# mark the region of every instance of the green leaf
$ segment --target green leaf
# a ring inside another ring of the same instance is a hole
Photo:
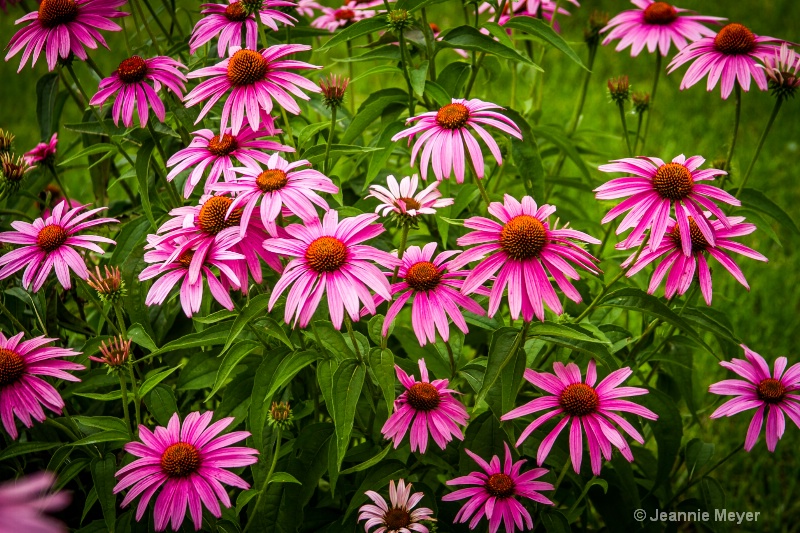
[[[100,443],[120,441],[124,441],[126,442],[130,440],[130,436],[127,432],[115,431],[102,431],[88,436],[68,444],[70,446],[80,446]]]
[[[105,119],[102,123],[95,121],[85,122],[81,123],[65,124],[64,128],[77,132],[102,136],[107,136],[110,131],[112,136],[117,136],[125,134],[126,128],[116,126],[111,119]]]
[[[144,213],[154,231],[157,227],[153,213],[149,193],[149,169],[151,156],[155,145],[153,139],[149,139],[145,141],[137,152],[135,166],[141,202]]]
[[[743,207],[751,208],[766,214],[777,221],[782,225],[788,228],[796,234],[800,234],[800,230],[789,214],[760,191],[746,187],[739,196],[741,202]]]
[[[429,80],[425,80],[424,93],[429,96],[440,106],[444,106],[449,104],[453,101],[450,96],[441,85],[438,84]]]
[[[141,324],[135,323],[128,328],[128,336],[134,343],[147,349],[152,352],[158,349],[155,343],[148,334]]]
[[[289,473],[283,472],[275,472],[269,480],[269,484],[276,483],[288,483],[303,484]]]
[[[508,109],[504,112],[520,127],[522,134],[522,141],[511,136],[512,154],[514,164],[523,182],[527,194],[536,199],[544,198],[545,190],[545,173],[538,145],[529,124],[525,118],[513,109]]]
[[[331,161],[334,162],[334,157],[338,157],[348,155],[369,153],[383,150],[382,148],[378,148],[347,144],[339,144],[335,143],[331,145],[330,153]],[[320,144],[310,148],[302,153],[302,157],[306,159],[314,165],[320,165],[323,161],[325,156],[326,144]]]
[[[346,475],[365,470],[370,468],[381,462],[388,454],[392,448],[392,443],[389,443],[376,455],[366,461],[347,469],[341,471],[338,475]]]
[[[125,432],[128,430],[123,420],[115,417],[107,416],[96,416],[92,417],[86,416],[73,416],[72,419],[80,425],[90,428],[105,430]]]
[[[98,401],[115,401],[121,399],[121,390],[117,390],[107,393],[74,393],[75,396],[83,397]]]
[[[543,510],[540,517],[542,523],[548,533],[569,533],[572,531],[568,520],[562,513],[554,509],[548,509]]]
[[[365,366],[352,359],[348,359],[342,362],[334,374],[332,382],[333,388],[332,392],[333,408],[332,416],[334,420],[339,464],[341,464],[348,446],[353,426],[357,402],[360,397],[366,374]]]
[[[251,299],[241,310],[234,321],[226,338],[224,346],[221,353],[225,353],[230,347],[251,320],[265,313],[265,310],[268,308],[270,295],[266,294],[261,294]]]
[[[587,334],[583,329],[577,326],[562,324],[558,324],[549,322],[531,324],[528,330],[528,337],[542,336],[557,337],[561,337],[579,341],[594,343],[601,343],[605,342]]]
[[[289,355],[281,361],[274,373],[268,391],[264,397],[267,400],[273,396],[278,390],[288,384],[294,376],[304,368],[323,356],[318,352],[309,350]]]
[[[113,491],[116,482],[115,477],[116,465],[115,456],[107,453],[103,459],[97,458],[92,460],[91,467],[92,479],[109,533],[114,533],[116,524],[116,497]]]
[[[115,237],[116,245],[113,250],[111,257],[108,261],[110,265],[115,265],[120,266],[126,258],[130,256],[136,248],[142,248],[147,235],[151,229],[150,224],[146,217],[137,216],[121,226],[121,230]]]
[[[471,68],[470,64],[460,61],[452,61],[444,68],[437,78],[437,82],[448,95],[451,98],[460,96],[462,87],[466,82],[470,76]]]
[[[350,81],[350,86],[361,80],[370,76],[377,74],[384,74],[389,73],[398,75],[402,75],[402,70],[395,66],[391,65],[383,65],[374,67],[357,76]]]
[[[345,358],[346,357],[351,358],[355,357],[354,352],[350,349],[341,332],[335,329],[330,321],[315,321],[312,326],[314,334],[310,338],[318,337],[323,347],[327,350],[337,359]]]
[[[61,446],[62,442],[15,442],[0,452],[0,461],[22,455],[26,455],[49,450]]]
[[[58,166],[65,166],[73,162],[89,155],[101,153],[106,153],[112,151],[116,151],[116,147],[112,144],[108,143],[96,143],[84,149],[64,160],[60,162]]]
[[[229,351],[226,354],[220,367],[218,368],[213,388],[203,402],[208,402],[219,390],[227,381],[230,375],[239,363],[253,351],[257,347],[261,345],[255,341],[246,340],[238,343]]]
[[[719,482],[715,479],[706,475],[700,482],[700,487],[704,503],[707,511],[714,515],[717,510],[726,510],[726,499],[724,490]],[[726,531],[729,529],[726,521],[714,521],[714,531]]]
[[[358,37],[386,29],[387,25],[387,19],[383,16],[377,16],[370,18],[361,20],[350,26],[342,30],[335,35],[316,51],[322,52],[340,44],[343,44]]]
[[[294,345],[287,335],[282,326],[276,321],[270,317],[268,316],[259,319],[256,323],[256,327],[263,327],[262,331],[271,337],[281,342],[290,349],[294,349]]]
[[[686,468],[689,475],[689,479],[693,478],[695,473],[702,469],[708,462],[714,454],[715,446],[713,443],[707,443],[698,438],[694,438],[686,444],[685,455]]]
[[[90,465],[90,459],[81,457],[74,459],[63,469],[58,474],[58,480],[54,485],[52,491],[57,492],[69,483],[73,479],[81,473],[86,467]]]
[[[497,330],[493,333],[489,350],[486,372],[483,379],[481,388],[476,397],[475,405],[478,405],[485,397],[489,390],[497,380],[505,366],[514,359],[517,350],[521,348],[524,343],[520,341],[519,337],[521,333],[520,329],[509,327],[504,327]]]
[[[344,516],[345,520],[363,503],[368,499],[364,492],[375,487],[382,487],[386,485],[390,479],[397,479],[396,475],[405,470],[405,464],[395,460],[390,460],[381,462],[369,471],[356,491],[350,501]]]
[[[566,154],[569,159],[576,165],[581,173],[588,182],[592,182],[589,170],[580,154],[575,146],[574,142],[568,138],[563,130],[550,126],[536,126],[531,128],[532,133],[537,136],[541,136],[549,141]]]
[[[139,392],[139,396],[144,396],[154,389],[159,384],[176,370],[180,368],[180,365],[149,376],[145,380],[140,387]]]
[[[382,149],[370,154],[368,168],[362,193],[366,192],[368,187],[381,171],[384,170],[396,144],[392,139],[393,136],[403,130],[404,126],[403,122],[399,120],[395,120],[384,127],[377,139],[374,147]]]
[[[428,72],[429,61],[424,61],[416,68],[409,70],[409,77],[414,94],[422,98],[422,96],[426,87],[426,80]]]
[[[171,389],[163,385],[158,385],[147,395],[143,397],[144,403],[148,410],[160,425],[166,426],[174,413],[178,412],[177,403],[174,394]]]
[[[395,88],[378,91],[370,95],[369,99],[361,105],[347,129],[344,133],[340,140],[341,145],[352,145],[353,142],[360,137],[364,130],[383,114],[387,107],[395,104],[406,105],[408,100],[408,96],[406,92]],[[360,152],[362,147],[358,147]],[[331,150],[333,153],[333,145]]]
[[[395,397],[395,378],[394,357],[392,352],[387,349],[374,348],[369,354],[369,370],[380,388],[385,401],[388,413],[392,414]]]
[[[655,389],[648,388],[649,393],[640,397],[639,403],[650,409],[658,415],[658,419],[649,425],[655,437],[658,449],[658,462],[657,471],[652,483],[651,493],[668,480],[676,459],[680,450],[683,427],[679,410],[669,396]]]
[[[565,54],[573,61],[586,70],[588,70],[581,59],[560,35],[552,28],[550,24],[541,19],[527,16],[516,16],[509,19],[503,26],[505,28],[517,29],[536,37],[544,41]]]
[[[151,353],[150,356],[160,355],[178,350],[217,345],[221,345],[226,342],[230,328],[227,324],[217,324],[201,332],[185,335],[182,337],[166,344],[159,349]]]
[[[49,72],[40,77],[36,84],[36,94],[37,98],[36,111],[40,129],[40,137],[44,142],[48,142],[53,133],[57,130],[54,118],[54,111],[58,92],[59,76],[57,72]]]
[[[491,37],[483,34],[475,28],[471,26],[463,25],[448,31],[442,35],[437,47],[446,47],[487,53],[516,62],[521,62],[533,66],[539,70],[542,70],[528,58],[520,54],[514,49],[504,45],[496,41]]]

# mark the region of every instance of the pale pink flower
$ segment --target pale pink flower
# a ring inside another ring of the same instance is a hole
[[[399,183],[393,175],[387,176],[387,188],[377,184],[369,186],[370,192],[367,198],[371,197],[376,198],[380,202],[374,211],[385,217],[391,213],[403,217],[416,217],[423,214],[435,214],[437,209],[449,206],[454,203],[454,198],[441,198],[442,194],[438,189],[439,181],[434,182],[421,191],[417,192],[419,181],[417,174],[410,177],[406,176]]]
[[[48,142],[42,142],[32,149],[24,154],[23,159],[29,165],[33,166],[39,163],[48,161],[52,162],[55,157],[57,150],[58,136],[57,132],[53,134]]]
[[[404,480],[400,478],[396,488],[394,481],[390,479],[389,492],[389,506],[381,495],[371,490],[364,492],[374,503],[360,506],[358,521],[366,520],[364,527],[367,533],[376,526],[380,526],[371,533],[429,533],[429,529],[420,522],[425,521],[435,521],[432,510],[424,507],[413,509],[425,495],[421,492],[413,493],[411,484],[406,485]]]

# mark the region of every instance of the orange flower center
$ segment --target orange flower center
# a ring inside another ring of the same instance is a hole
[[[432,262],[424,261],[415,264],[409,268],[405,277],[406,283],[413,289],[417,291],[426,291],[434,289],[441,282],[442,274]]]
[[[189,268],[195,252],[194,250],[189,250],[180,255],[178,262],[183,266],[188,269]]]
[[[674,22],[678,17],[677,10],[670,4],[663,2],[654,2],[644,10],[644,21],[649,24],[664,25]]]
[[[148,71],[147,63],[139,56],[136,55],[122,61],[117,69],[117,73],[121,81],[127,84],[132,84],[140,82],[144,79]]]
[[[25,367],[25,363],[22,357],[15,352],[4,348],[0,348],[0,388],[12,384],[18,381],[24,373]]]
[[[691,172],[684,165],[677,163],[667,163],[658,168],[656,175],[652,180],[653,186],[656,191],[661,197],[674,201],[680,200],[686,197],[691,193],[694,184]]]
[[[225,217],[228,209],[234,200],[220,196],[215,196],[208,199],[203,205],[200,210],[198,218],[198,224],[203,231],[210,234],[215,235],[227,228],[239,225],[242,214],[242,209],[235,209],[227,219]]]
[[[760,382],[757,387],[757,395],[759,399],[767,403],[773,404],[778,403],[783,399],[786,393],[786,390],[784,386],[779,380],[772,378],[767,378]]]
[[[257,186],[265,193],[273,192],[282,188],[288,183],[287,173],[282,170],[278,169],[268,169],[259,174],[256,180]]]
[[[541,221],[534,217],[529,215],[520,215],[513,218],[506,223],[501,232],[500,239],[500,244],[504,252],[513,259],[518,260],[523,260],[537,257],[547,243],[547,233]]]
[[[438,25],[432,22],[428,24],[430,28],[433,33],[436,34],[440,33],[440,29]]]
[[[485,485],[486,490],[493,496],[499,498],[507,498],[513,496],[514,494],[515,485],[513,480],[509,475],[502,473],[497,473],[489,476],[489,477]]]
[[[726,55],[741,55],[751,53],[756,45],[754,33],[745,26],[737,23],[732,23],[723,27],[719,32],[714,39],[714,46],[716,50]]]
[[[338,239],[334,237],[323,236],[318,238],[311,243],[305,253],[305,258],[310,268],[319,273],[323,273],[337,271],[347,260],[348,255],[346,246]]]
[[[160,464],[164,473],[173,478],[186,477],[197,471],[201,463],[200,454],[196,447],[190,444],[182,442],[179,442],[168,447],[163,453],[160,460]]]
[[[692,247],[692,252],[696,253],[704,251],[709,246],[708,242],[701,231],[699,227],[692,217],[688,217],[689,221],[690,235]],[[680,245],[681,241],[679,226],[676,224],[672,231],[672,235],[678,245]]]
[[[66,242],[68,235],[64,228],[57,224],[50,224],[40,230],[37,237],[37,243],[40,248],[49,253],[61,247]]]
[[[241,49],[234,53],[234,55],[230,58],[227,69],[227,77],[230,83],[235,87],[251,85],[260,80],[264,79],[268,70],[268,64],[261,54],[253,50]]]
[[[441,397],[439,391],[434,386],[429,383],[420,382],[414,384],[407,392],[407,401],[416,411],[430,411],[436,409],[439,405],[441,401]]]
[[[68,23],[74,20],[78,13],[78,8],[73,0],[42,0],[39,6],[38,13],[38,18],[39,22],[43,27],[48,29]]]
[[[384,514],[384,520],[386,527],[389,531],[395,531],[406,528],[411,524],[411,518],[410,514],[407,510],[400,508],[391,508]]]
[[[561,407],[568,415],[580,417],[594,413],[599,405],[599,397],[595,390],[591,386],[581,383],[568,385],[562,392],[559,401]]]
[[[218,157],[227,156],[238,148],[235,136],[227,134],[213,136],[209,142],[208,149],[212,154]]]
[[[420,209],[421,205],[416,199],[409,197],[398,197],[398,204],[401,200],[405,206],[406,210],[416,210]]]
[[[437,112],[436,119],[437,122],[441,127],[452,130],[461,128],[466,125],[469,117],[469,111],[467,107],[460,103],[452,103],[444,106]]]
[[[355,17],[355,13],[352,9],[343,8],[341,9],[337,9],[333,14],[335,19],[338,20],[351,21]]]
[[[247,19],[248,15],[247,11],[243,8],[240,2],[233,2],[226,7],[224,15],[229,21],[234,22],[241,22]]]

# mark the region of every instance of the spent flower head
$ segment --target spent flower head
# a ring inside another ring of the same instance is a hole
[[[597,10],[595,10],[591,13],[584,31],[584,40],[590,48],[596,47],[600,41],[600,36],[602,29],[606,27],[610,18],[608,13]]]
[[[630,89],[629,80],[627,74],[616,78],[610,78],[607,83],[610,97],[613,102],[617,104],[621,104],[629,100],[630,96]]]
[[[16,136],[10,132],[0,128],[0,153],[10,153],[12,148],[12,144]]]
[[[122,335],[111,338],[106,344],[106,341],[101,341],[99,349],[101,357],[89,356],[90,360],[107,365],[108,372],[119,372],[125,369],[129,361],[131,345],[131,339],[126,339]]]
[[[0,200],[14,194],[18,191],[26,174],[33,168],[20,156],[15,156],[10,153],[3,153],[0,157]]]
[[[632,101],[634,109],[637,114],[642,114],[648,110],[650,105],[650,94],[646,92],[632,92]]]
[[[319,84],[322,91],[323,101],[326,107],[333,108],[337,108],[341,106],[344,100],[344,96],[350,80],[349,78],[333,74],[331,74],[326,78],[320,79]]]
[[[127,292],[124,282],[121,278],[121,272],[119,267],[112,267],[104,266],[104,273],[101,273],[99,266],[95,266],[95,272],[89,271],[89,278],[86,283],[97,291],[99,299],[104,302],[115,303],[125,296]]]
[[[288,402],[272,402],[268,416],[268,424],[272,427],[283,430],[289,429],[293,423],[293,416],[292,411]]]

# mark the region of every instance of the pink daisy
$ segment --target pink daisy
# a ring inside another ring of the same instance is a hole
[[[655,250],[642,253],[634,266],[625,273],[629,278],[659,258],[664,258],[655,270],[648,289],[648,294],[653,294],[666,275],[665,296],[670,300],[675,294],[682,295],[688,290],[695,279],[695,272],[705,301],[710,307],[712,299],[712,275],[707,260],[707,255],[715,258],[740,283],[749,290],[749,286],[741,270],[727,252],[734,252],[759,261],[767,262],[767,257],[731,239],[749,234],[756,230],[756,225],[744,222],[744,217],[731,217],[727,219],[728,227],[718,220],[706,220],[714,235],[714,245],[710,244],[703,235],[693,217],[689,217],[691,245],[691,255],[684,256],[680,233],[674,220],[670,219],[667,226],[667,236]],[[635,256],[632,256],[621,265],[627,267]]]
[[[681,154],[668,163],[656,157],[641,157],[620,159],[599,167],[599,171],[627,173],[631,175],[611,180],[595,190],[597,199],[606,200],[629,197],[609,211],[602,221],[604,225],[629,210],[615,232],[619,234],[631,228],[635,228],[620,246],[627,248],[637,245],[647,230],[651,230],[648,247],[652,252],[660,245],[667,231],[667,225],[673,208],[678,224],[685,256],[691,255],[691,242],[689,224],[689,217],[693,217],[705,239],[714,246],[714,234],[703,213],[707,209],[727,227],[731,227],[724,212],[715,204],[714,200],[737,206],[741,205],[739,200],[720,188],[697,182],[714,180],[716,176],[727,175],[725,171],[713,168],[698,170],[705,160],[702,156],[685,157]]]
[[[133,56],[122,61],[112,75],[100,81],[98,92],[91,98],[89,104],[101,106],[113,95],[117,94],[112,111],[115,125],[118,125],[121,115],[123,123],[126,127],[132,127],[134,107],[138,111],[140,127],[144,128],[148,122],[149,114],[148,107],[152,108],[160,122],[164,123],[166,110],[164,105],[157,93],[160,89],[162,84],[180,98],[185,88],[186,77],[179,70],[187,67],[167,56],[159,56],[145,60],[139,56]]]
[[[419,533],[429,533],[429,529],[420,522],[425,521],[435,521],[432,510],[424,507],[413,509],[425,495],[421,492],[413,493],[411,484],[406,485],[404,480],[400,478],[396,488],[394,481],[390,480],[389,491],[390,505],[387,505],[386,500],[379,494],[371,490],[364,492],[375,504],[366,504],[360,507],[358,521],[366,520],[364,527],[366,532],[370,533],[370,529],[379,526],[373,533],[409,533],[413,531]]]
[[[753,417],[746,436],[745,450],[750,451],[755,445],[760,434],[766,413],[766,439],[768,451],[774,452],[778,441],[782,438],[785,428],[785,415],[800,428],[800,397],[795,393],[800,387],[800,363],[793,364],[787,371],[787,357],[780,357],[775,360],[773,374],[762,356],[742,344],[747,360],[735,359],[729,362],[723,360],[720,365],[744,378],[744,380],[736,379],[723,380],[710,386],[709,390],[712,394],[737,396],[723,404],[710,415],[712,419],[724,416],[731,416],[750,409],[758,409]]]
[[[581,426],[586,434],[593,475],[599,476],[601,471],[601,454],[607,460],[611,459],[613,444],[629,462],[633,462],[633,455],[626,441],[612,423],[616,423],[623,431],[640,444],[645,443],[642,435],[624,418],[616,412],[627,412],[654,421],[659,417],[647,408],[630,401],[619,398],[648,394],[647,389],[636,387],[617,387],[634,372],[627,366],[612,372],[595,387],[597,377],[595,360],[590,360],[586,373],[585,382],[581,380],[581,372],[575,363],[565,365],[557,361],[553,366],[555,374],[525,370],[524,378],[535,386],[549,394],[535,399],[503,415],[500,420],[506,421],[548,409],[553,409],[531,422],[521,434],[516,444],[518,448],[533,431],[549,420],[561,414],[566,415],[540,444],[537,454],[538,465],[543,464],[555,441],[566,425],[571,422],[569,440],[571,460],[575,472],[579,473],[582,460],[583,446]]]
[[[455,501],[467,499],[467,503],[460,509],[455,518],[455,523],[464,523],[468,521],[470,529],[475,529],[484,517],[488,520],[490,533],[496,533],[503,522],[505,533],[513,533],[517,530],[533,529],[533,521],[531,515],[517,498],[524,498],[545,505],[554,505],[552,501],[543,495],[540,491],[552,491],[555,487],[549,483],[536,480],[548,473],[548,469],[540,468],[520,472],[526,460],[514,462],[508,445],[504,442],[505,458],[502,467],[498,455],[493,456],[489,463],[466,448],[465,452],[482,468],[483,472],[475,471],[468,475],[449,480],[446,484],[450,486],[467,485],[471,487],[457,490],[442,497],[442,501]]]
[[[6,431],[13,440],[19,436],[14,419],[15,415],[28,429],[33,426],[33,420],[43,422],[46,416],[42,406],[57,414],[61,414],[64,402],[57,390],[39,375],[75,382],[81,381],[65,370],[84,370],[83,365],[60,359],[81,354],[69,349],[54,347],[45,347],[45,345],[58,339],[41,336],[21,342],[24,332],[8,338],[0,331],[0,418]]]
[[[305,221],[319,218],[315,205],[326,211],[329,209],[328,204],[318,193],[336,194],[340,190],[329,178],[318,171],[307,167],[311,165],[308,160],[300,160],[290,163],[275,152],[267,161],[265,169],[255,166],[238,167],[232,170],[240,175],[230,182],[217,184],[213,188],[217,191],[234,195],[234,200],[228,210],[229,214],[238,209],[242,209],[240,228],[243,236],[253,212],[260,201],[260,218],[262,223],[272,235],[276,233],[276,220],[283,210],[286,217],[293,214]]]
[[[110,20],[129,15],[116,9],[125,4],[126,0],[42,0],[37,11],[32,12],[17,20],[15,24],[31,22],[28,26],[17,32],[11,39],[7,47],[6,62],[25,47],[18,71],[21,71],[28,59],[32,55],[31,66],[34,66],[40,54],[44,50],[50,72],[54,69],[59,58],[66,59],[72,54],[83,60],[88,59],[84,46],[94,50],[98,43],[109,48],[99,30],[119,31],[123,28]]]
[[[124,508],[140,495],[136,516],[137,521],[142,518],[153,495],[161,489],[154,506],[155,531],[164,531],[170,522],[172,530],[178,530],[183,522],[188,508],[195,530],[201,529],[203,506],[217,519],[222,515],[220,503],[230,509],[231,501],[223,484],[246,490],[251,486],[228,469],[244,467],[256,463],[258,451],[248,447],[232,447],[231,445],[250,436],[250,432],[238,431],[219,436],[234,420],[231,416],[212,423],[213,411],[193,412],[186,416],[182,424],[177,413],[172,416],[167,427],[158,426],[153,433],[145,426],[139,425],[139,442],[128,443],[124,447],[127,452],[139,458],[116,472],[119,481],[114,490],[115,494],[131,487],[120,505]]]
[[[595,258],[573,241],[600,244],[600,241],[582,232],[565,228],[559,229],[551,228],[547,220],[557,209],[547,203],[539,207],[531,197],[525,196],[521,202],[506,194],[503,203],[491,202],[489,210],[501,223],[482,217],[472,217],[464,221],[464,227],[475,230],[457,239],[458,246],[478,245],[464,252],[451,262],[451,268],[458,268],[478,259],[482,261],[463,281],[462,292],[467,295],[476,292],[499,271],[491,289],[488,314],[493,317],[498,309],[507,285],[511,316],[516,320],[521,313],[526,322],[532,320],[534,315],[540,320],[544,321],[544,303],[557,315],[563,314],[562,305],[548,277],[548,272],[566,296],[577,303],[582,301],[581,296],[569,280],[580,279],[571,262],[592,273],[598,273]]]
[[[289,238],[270,238],[263,243],[264,248],[270,252],[293,258],[286,266],[282,276],[273,290],[269,304],[270,311],[282,293],[291,285],[285,305],[284,321],[303,328],[307,326],[319,304],[323,294],[327,293],[330,316],[335,327],[341,330],[344,308],[353,321],[359,320],[359,299],[371,315],[376,313],[376,307],[370,289],[386,300],[391,300],[389,283],[385,276],[372,262],[376,262],[385,268],[393,268],[399,264],[397,258],[386,252],[362,243],[379,235],[386,230],[381,224],[374,224],[378,215],[364,214],[338,221],[338,211],[328,210],[321,221],[317,219],[306,221],[304,225],[292,224],[285,228]]]
[[[424,113],[407,119],[407,123],[416,122],[414,126],[400,132],[391,138],[393,142],[408,137],[410,145],[414,135],[421,134],[414,143],[411,154],[411,166],[414,166],[417,155],[423,146],[420,165],[423,180],[427,179],[428,166],[430,161],[437,180],[448,179],[454,170],[457,183],[463,183],[466,165],[465,146],[477,176],[480,180],[484,175],[484,161],[480,146],[469,129],[477,133],[488,147],[497,161],[498,165],[502,164],[502,156],[498,144],[483,126],[490,126],[521,140],[521,132],[515,123],[503,115],[493,110],[502,108],[495,104],[475,99],[452,99],[452,103],[448,104],[436,111]]]
[[[758,62],[771,55],[779,48],[780,40],[772,37],[758,36],[742,24],[730,23],[721,28],[718,34],[699,39],[680,50],[668,66],[669,74],[687,62],[695,60],[685,74],[680,86],[681,90],[691,87],[708,74],[707,90],[712,91],[721,79],[721,95],[724,100],[730,95],[737,79],[740,87],[745,91],[749,91],[751,78],[755,80],[757,86],[761,91],[769,89],[764,71],[759,67]]]
[[[631,45],[631,56],[635,57],[646,47],[651,54],[658,49],[662,56],[668,56],[671,43],[679,50],[683,49],[687,44],[705,37],[713,37],[716,33],[702,23],[720,24],[725,18],[695,15],[692,11],[676,7],[668,3],[649,0],[630,0],[638,9],[625,11],[612,18],[602,32],[609,32],[601,44],[606,45],[616,39],[620,39],[615,51],[621,51]]]
[[[447,388],[450,380],[442,379],[430,381],[428,372],[424,359],[419,359],[420,381],[416,381],[413,375],[409,376],[399,366],[395,365],[396,373],[399,381],[406,390],[394,401],[394,411],[385,423],[381,431],[384,437],[394,441],[394,448],[398,448],[406,434],[410,429],[410,439],[411,451],[424,454],[427,449],[429,434],[440,448],[444,450],[453,437],[463,441],[463,432],[458,426],[466,426],[469,416],[465,408],[453,395],[460,393]]]
[[[53,161],[57,152],[58,134],[54,132],[49,142],[42,142],[32,149],[24,154],[23,157],[24,161],[29,165],[33,166],[41,162]]]
[[[316,93],[321,91],[318,85],[291,71],[299,69],[316,69],[320,67],[296,60],[280,59],[288,55],[310,50],[311,46],[296,44],[282,44],[272,46],[259,52],[247,49],[233,50],[231,56],[214,66],[199,69],[188,74],[188,78],[212,77],[201,83],[185,96],[186,108],[207,100],[195,123],[200,121],[221,98],[230,92],[223,106],[220,130],[226,130],[230,118],[233,135],[238,135],[246,119],[252,130],[257,131],[262,120],[261,109],[268,114],[273,110],[273,99],[288,112],[299,115],[300,109],[292,95],[305,100],[310,99],[301,89]]]
[[[338,8],[321,7],[322,14],[312,21],[311,26],[316,28],[325,29],[334,33],[337,29],[347,26],[364,19],[369,18],[375,15],[375,11],[362,9],[356,1],[350,1]]]
[[[8,481],[0,485],[0,533],[67,533],[67,528],[63,523],[49,517],[44,513],[52,513],[64,509],[69,503],[71,498],[68,493],[61,491],[53,493],[49,492],[56,480],[56,476],[48,472],[40,472],[16,480]]]
[[[17,231],[0,232],[0,242],[25,245],[0,256],[0,279],[4,279],[25,268],[21,284],[37,293],[50,273],[54,268],[58,280],[65,290],[71,289],[70,269],[80,278],[86,280],[89,276],[84,259],[73,247],[83,248],[101,254],[105,253],[96,243],[117,244],[112,239],[95,235],[76,235],[81,231],[90,227],[108,223],[117,223],[117,219],[103,218],[88,220],[95,214],[106,209],[105,207],[90,210],[78,215],[87,206],[81,205],[67,211],[66,202],[62,201],[53,209],[51,214],[44,213],[44,217],[36,219],[31,223],[16,220],[10,224]]]
[[[415,218],[423,214],[435,214],[437,209],[453,205],[455,199],[449,198],[441,198],[442,194],[438,189],[439,183],[438,181],[432,183],[422,191],[417,192],[419,181],[417,174],[410,177],[406,176],[399,183],[393,175],[386,176],[388,188],[378,185],[369,186],[370,192],[367,198],[371,197],[376,198],[380,202],[374,211],[384,216],[393,214],[401,219],[406,218]]]

